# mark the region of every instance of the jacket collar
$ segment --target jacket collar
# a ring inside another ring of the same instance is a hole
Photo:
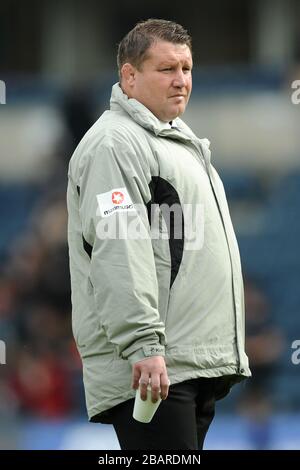
[[[120,110],[120,108],[130,115],[133,120],[146,129],[161,137],[165,137],[177,140],[190,142],[196,146],[204,158],[208,165],[210,162],[210,152],[209,147],[210,143],[208,139],[201,139],[197,138],[190,128],[179,118],[174,119],[171,127],[169,123],[162,122],[147,108],[140,102],[133,98],[129,98],[122,90],[119,83],[116,83],[112,88],[112,92],[110,102],[110,110]]]

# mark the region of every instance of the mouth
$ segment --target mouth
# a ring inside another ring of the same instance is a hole
[[[169,98],[185,98],[186,96],[187,95],[178,94],[177,95],[173,95]]]

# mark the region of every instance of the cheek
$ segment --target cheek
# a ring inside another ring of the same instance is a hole
[[[161,101],[162,97],[162,94],[161,89],[159,84],[157,84],[154,80],[150,80],[145,84],[144,85],[144,92],[148,99],[153,102],[157,101]]]
[[[168,94],[167,87],[163,86],[160,84],[156,84],[152,83],[149,88],[149,95],[152,102],[155,102],[157,106],[161,105],[165,105],[167,98]]]

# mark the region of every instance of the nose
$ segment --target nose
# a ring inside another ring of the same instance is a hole
[[[187,77],[185,75],[182,70],[178,70],[176,73],[176,74],[173,81],[173,86],[177,88],[183,88],[186,84]]]

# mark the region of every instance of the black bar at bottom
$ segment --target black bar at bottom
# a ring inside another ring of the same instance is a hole
[[[278,464],[286,465],[290,463],[298,463],[300,459],[300,451],[202,451],[200,452],[194,451],[99,451],[0,451],[0,458],[1,464],[16,465],[36,464],[40,467],[49,464],[58,464],[58,463],[84,466],[93,464],[98,467],[104,465],[116,465],[125,468],[130,468],[142,465],[203,465],[212,466],[216,464],[226,465],[235,462],[246,464],[271,464],[273,460]]]

